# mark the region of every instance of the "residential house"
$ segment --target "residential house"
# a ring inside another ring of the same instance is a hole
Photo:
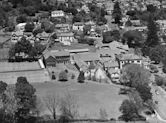
[[[7,62],[9,58],[9,48],[2,48],[4,49],[0,49],[0,62]]]
[[[132,54],[124,54],[116,55],[116,60],[117,60],[119,64],[119,68],[122,69],[124,65],[132,63],[134,64],[138,64],[142,66],[142,57],[139,56],[131,53]]]
[[[74,59],[75,61],[80,60],[84,61],[87,65],[90,65],[93,61],[96,65],[100,60],[100,57],[98,53],[94,52],[88,52],[86,53],[79,53],[74,55]]]
[[[38,38],[42,44],[47,44],[48,42],[48,38],[49,40],[50,33],[47,33],[43,31],[42,33],[38,33],[36,36],[36,38]]]
[[[17,32],[12,32],[11,39],[12,44],[13,43],[17,43],[22,37],[23,36],[23,32],[21,31],[15,31]]]
[[[80,22],[75,22],[73,25],[73,30],[76,31],[83,31],[84,25],[84,23]]]
[[[58,38],[60,42],[65,42],[66,41],[70,42],[74,42],[75,38],[74,40],[74,33],[70,32],[64,32],[62,33],[57,33],[57,38]]]
[[[65,15],[65,13],[61,10],[55,10],[57,11],[52,11],[51,13],[51,17],[56,18],[60,17],[64,17]]]
[[[70,56],[69,52],[65,51],[47,51],[44,55],[45,62],[47,67],[55,67],[57,63],[58,64],[66,64],[70,62]]]
[[[108,61],[104,63],[103,64],[104,69],[107,73],[111,79],[113,81],[117,81],[115,82],[119,81],[120,75],[120,71],[118,62],[115,60],[111,60],[109,61]]]
[[[26,23],[20,23],[16,25],[15,30],[16,31],[20,31],[24,32]]]
[[[57,31],[58,32],[69,32],[71,28],[69,24],[57,24],[56,23],[55,28]]]

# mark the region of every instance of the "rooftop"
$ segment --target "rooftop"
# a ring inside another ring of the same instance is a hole
[[[83,53],[75,54],[74,57],[75,60],[90,61],[96,61],[100,60],[100,57],[98,53],[94,52],[89,52],[87,53]]]
[[[74,33],[70,32],[65,32],[61,33],[57,33],[57,37],[65,37],[70,36],[74,36]]]
[[[117,55],[117,58],[120,60],[139,60],[143,59],[139,56],[134,54],[119,54],[121,55]]]

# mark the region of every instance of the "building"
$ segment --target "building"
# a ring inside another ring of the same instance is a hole
[[[124,65],[129,64],[131,63],[136,64],[142,65],[142,57],[139,56],[134,54],[119,54],[121,55],[116,55],[116,60],[117,60],[119,64],[119,68],[122,69]]]
[[[75,22],[73,25],[73,30],[76,31],[83,31],[84,25],[84,23],[80,22]]]
[[[52,11],[51,13],[51,17],[56,18],[60,17],[64,17],[65,15],[65,13],[61,10],[55,10],[57,11]]]
[[[24,32],[26,23],[20,23],[16,25],[15,29],[16,31],[20,31]]]
[[[100,61],[100,57],[98,53],[94,52],[89,52],[85,53],[80,53],[76,54],[73,56],[75,61],[80,60],[84,62],[88,65],[89,65],[94,62],[95,64],[99,62]]]
[[[12,44],[13,43],[17,43],[22,37],[24,35],[22,31],[15,31],[17,32],[12,32],[11,39]]]
[[[65,32],[61,33],[57,33],[57,38],[58,38],[60,42],[69,41],[70,42],[74,42],[74,33],[70,32]]]
[[[56,67],[56,64],[66,64],[70,62],[70,56],[69,52],[65,51],[47,51],[44,55],[45,63],[47,67]]]
[[[72,27],[68,24],[57,24],[56,23],[55,28],[57,31],[58,32],[69,32],[71,28]]]

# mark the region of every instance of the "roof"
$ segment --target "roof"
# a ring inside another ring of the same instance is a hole
[[[4,49],[0,49],[0,60],[8,59],[9,57],[9,48],[2,48]]]
[[[23,36],[23,32],[21,31],[15,31],[17,32],[12,32],[12,36]]]
[[[57,33],[57,37],[69,37],[67,36],[72,37],[74,36],[74,33],[70,32],[64,32],[60,33]]]
[[[63,27],[67,27],[71,25],[68,24],[56,24],[55,27],[58,28]]]
[[[143,59],[139,56],[134,54],[119,54],[121,55],[117,55],[117,58],[120,60],[139,60]]]
[[[51,50],[53,51],[47,51],[44,55],[45,59],[49,58],[51,55],[54,59],[54,57],[59,56],[70,56],[69,52],[67,51],[59,51],[55,50],[57,51]]]
[[[72,25],[77,26],[83,26],[85,24],[82,22],[76,22]]]
[[[100,60],[100,57],[98,53],[94,52],[89,52],[85,53],[79,53],[74,55],[74,59],[77,60],[79,59],[85,61],[96,61]]]
[[[116,67],[119,67],[119,65],[117,61],[113,60],[109,61],[108,61],[104,63],[104,67],[112,68],[111,67],[113,68]]]

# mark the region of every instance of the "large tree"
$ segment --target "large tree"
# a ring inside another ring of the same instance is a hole
[[[114,19],[116,24],[120,24],[121,22],[120,21],[122,18],[121,8],[120,7],[119,2],[116,2],[114,5],[114,9],[112,15],[112,16]]]
[[[128,100],[124,100],[120,107],[120,109],[119,109],[122,113],[122,115],[118,118],[125,121],[127,122],[130,121],[134,121],[134,119],[139,117],[138,111],[136,105],[133,101]]]
[[[17,82],[15,86],[15,99],[16,97],[18,107],[16,113],[15,112],[16,119],[18,123],[23,123],[28,122],[29,118],[31,118],[31,116],[33,116],[32,110],[33,111],[36,107],[36,98],[35,91],[36,91],[34,87],[27,81],[26,77],[18,77],[17,80]]]
[[[156,22],[155,23],[154,18],[152,14],[149,16],[148,24],[148,28],[147,39],[145,43],[146,46],[150,47],[154,47],[159,44],[159,40],[157,32],[158,32],[158,28]]]
[[[136,30],[132,30],[128,31],[123,34],[122,43],[127,43],[129,47],[133,48],[137,48],[142,46],[144,42],[142,33]]]
[[[134,88],[138,88],[136,87],[140,85],[140,84],[145,85],[143,84],[148,85],[150,81],[149,82],[150,73],[145,69],[139,65],[137,64],[128,64],[126,65],[125,65],[122,71],[122,75],[120,79],[123,84],[124,82],[124,84]]]

